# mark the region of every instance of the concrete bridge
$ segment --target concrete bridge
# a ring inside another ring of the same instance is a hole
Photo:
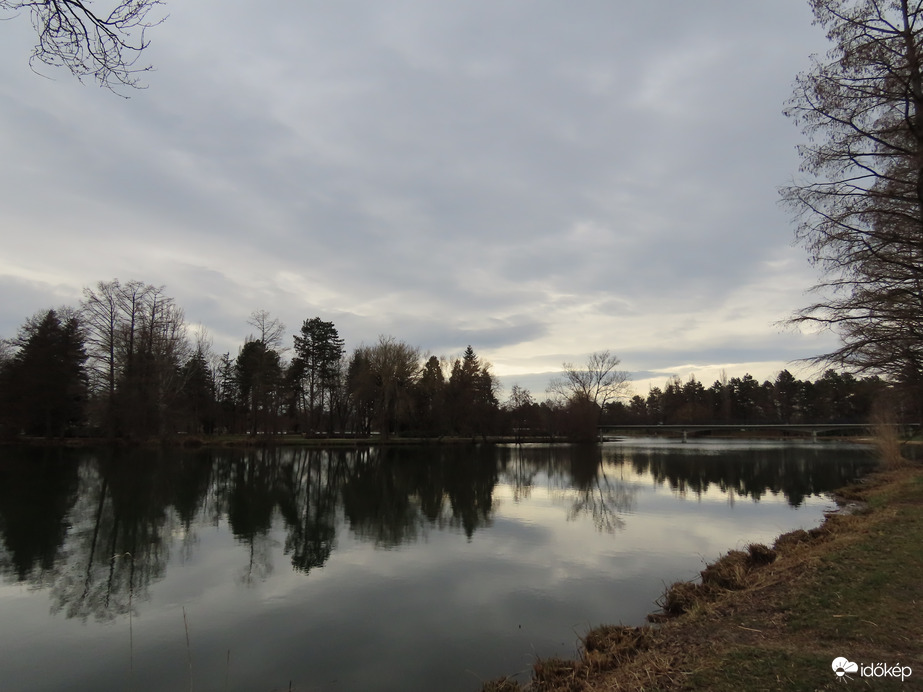
[[[687,441],[689,433],[708,432],[722,433],[739,432],[779,431],[809,436],[816,442],[819,434],[834,432],[868,432],[877,425],[869,423],[846,424],[825,423],[827,424],[670,424],[648,425],[598,425],[600,442],[606,433],[612,434],[621,431],[658,433],[671,432],[681,434],[683,443]],[[899,435],[919,428],[919,424],[893,424]]]

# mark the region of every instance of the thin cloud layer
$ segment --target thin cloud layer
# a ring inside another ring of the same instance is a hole
[[[125,100],[51,70],[38,77],[27,67],[33,31],[26,16],[3,23],[0,45],[0,230],[0,335],[8,336],[34,310],[77,300],[83,286],[116,277],[164,284],[192,321],[207,326],[219,349],[234,351],[247,332],[248,313],[264,307],[287,323],[290,333],[315,314],[334,320],[351,347],[387,332],[434,353],[459,353],[469,342],[508,380],[558,369],[562,360],[580,362],[589,351],[610,348],[632,372],[686,375],[728,363],[771,371],[830,347],[831,339],[781,332],[777,323],[804,303],[813,278],[775,193],[795,171],[798,131],[780,113],[795,74],[827,47],[802,0],[751,5],[725,0],[685,4],[470,2],[459,5],[359,1],[252,6],[171,1],[168,20],[151,32],[149,87]]]

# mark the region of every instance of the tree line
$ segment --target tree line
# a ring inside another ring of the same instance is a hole
[[[908,402],[900,402],[891,386],[876,376],[857,378],[849,373],[828,369],[816,380],[799,380],[787,370],[781,371],[774,380],[766,380],[761,383],[748,373],[742,377],[722,378],[707,388],[692,375],[685,383],[677,377],[670,379],[663,388],[652,387],[646,397],[635,395],[630,400],[614,402],[606,410],[605,422],[616,424],[782,424],[813,423],[867,423],[878,406],[882,406],[885,400],[894,400],[896,405],[904,407],[904,419],[913,420]]]
[[[25,321],[14,338],[3,341],[0,350],[0,425],[5,434],[56,437],[75,435],[138,439],[161,438],[181,433],[270,435],[293,433],[318,436],[349,435],[389,437],[397,433],[425,436],[498,434],[503,432],[498,380],[470,345],[458,359],[424,355],[419,348],[387,335],[370,345],[363,344],[348,353],[335,325],[318,317],[306,319],[287,344],[285,326],[264,309],[253,312],[247,322],[253,329],[236,353],[215,354],[205,332],[191,333],[181,308],[159,286],[115,279],[86,288],[78,306],[43,310]]]
[[[286,327],[266,310],[255,311],[247,321],[252,330],[235,353],[215,353],[204,331],[190,331],[181,308],[160,286],[116,279],[85,288],[78,306],[43,310],[25,321],[14,338],[3,341],[0,350],[0,428],[5,436],[84,437],[147,439],[186,435],[243,434],[265,437],[287,433],[323,437],[479,437],[500,436],[594,439],[598,423],[670,423],[857,422],[867,420],[873,402],[889,385],[875,377],[860,379],[830,370],[815,382],[796,380],[787,370],[762,385],[749,375],[717,382],[707,389],[693,378],[684,383],[676,378],[644,395],[631,395],[629,374],[618,369],[619,359],[607,350],[591,354],[583,366],[564,362],[562,374],[550,381],[544,401],[537,401],[529,391],[515,384],[502,404],[499,383],[490,366],[469,345],[459,358],[430,355],[390,335],[348,351],[334,323],[315,316],[305,320],[288,342]]]

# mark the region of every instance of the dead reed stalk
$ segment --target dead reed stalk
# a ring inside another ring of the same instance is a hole
[[[907,460],[903,457],[902,446],[893,410],[889,404],[880,401],[875,404],[870,420],[873,432],[873,443],[876,449],[880,465],[885,469],[894,469],[901,468],[907,465]]]
[[[192,668],[191,649],[190,644],[188,624],[185,608],[184,605],[182,609],[186,639],[187,659],[188,664],[189,680],[188,688],[189,692],[192,692],[193,688]]]

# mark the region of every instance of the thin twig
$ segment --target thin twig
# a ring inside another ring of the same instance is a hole
[[[182,609],[186,638],[187,658],[189,674],[189,684],[188,686],[189,692],[192,692],[193,687],[192,672],[192,668],[191,651],[187,617],[184,605]]]

